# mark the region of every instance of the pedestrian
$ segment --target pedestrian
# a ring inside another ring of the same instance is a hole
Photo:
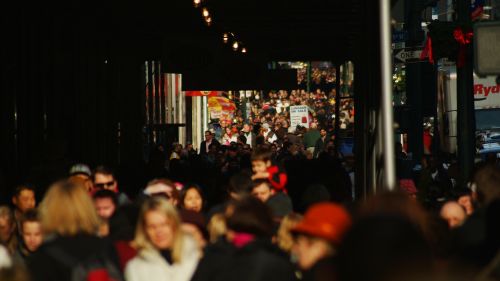
[[[144,202],[141,211],[137,225],[136,234],[134,244],[139,251],[137,256],[128,262],[125,271],[125,276],[127,281],[153,281],[157,280],[178,281],[186,281],[190,280],[198,262],[200,254],[196,241],[181,230],[181,222],[178,213],[174,206],[165,199],[160,197],[152,197]]]

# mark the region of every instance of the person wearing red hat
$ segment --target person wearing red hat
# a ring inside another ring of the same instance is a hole
[[[334,257],[336,249],[340,243],[344,234],[349,228],[351,224],[351,218],[347,211],[340,205],[328,202],[314,204],[305,214],[304,219],[292,229],[295,239],[292,251],[296,257],[299,268],[303,271],[303,280],[330,280],[335,279],[335,259]]]

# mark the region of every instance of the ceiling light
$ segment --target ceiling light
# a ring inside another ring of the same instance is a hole
[[[239,46],[238,42],[236,41],[235,41],[232,46],[234,51],[237,51]]]
[[[247,52],[246,48],[243,47],[241,51],[243,53],[247,53]]]
[[[201,5],[201,0],[193,0],[194,5],[195,7],[199,7],[200,3]]]
[[[206,24],[210,26],[212,22],[212,21],[211,17],[209,17],[205,18],[205,20]]]
[[[223,36],[223,41],[224,43],[228,43],[229,37],[227,33],[224,33]]]
[[[202,15],[206,18],[208,18],[210,14],[209,13],[208,9],[207,8],[203,8],[202,13]]]

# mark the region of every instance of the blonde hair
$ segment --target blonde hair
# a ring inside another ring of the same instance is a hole
[[[294,227],[301,221],[303,217],[300,215],[295,213],[291,213],[283,218],[283,219],[277,233],[277,238],[278,246],[283,250],[288,253],[291,251],[293,244],[293,238],[291,234],[290,230]]]
[[[148,212],[153,211],[157,211],[165,215],[169,221],[173,229],[174,237],[173,236],[172,256],[173,262],[176,263],[181,262],[183,243],[183,233],[180,228],[181,224],[178,212],[174,206],[164,198],[158,197],[151,197],[143,203],[137,224],[134,242],[134,246],[139,250],[151,249],[155,249],[150,240],[146,232],[146,222],[145,217]]]
[[[62,181],[56,183],[51,186],[40,205],[39,209],[43,231],[47,234],[58,234],[62,236],[72,236],[80,233],[84,233],[92,235],[96,235],[100,224],[100,221],[95,209],[93,202],[83,186],[74,182],[66,181]]]
[[[213,215],[207,227],[207,229],[209,233],[209,238],[211,243],[215,243],[219,237],[225,235],[227,231],[227,228],[224,214],[220,213]]]

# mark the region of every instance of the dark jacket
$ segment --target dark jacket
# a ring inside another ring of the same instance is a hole
[[[303,276],[302,281],[329,281],[338,280],[337,273],[335,269],[337,265],[335,260],[332,256],[327,258],[324,258],[320,260],[313,265],[313,267],[308,270],[303,272]]]
[[[294,268],[288,260],[286,255],[282,254],[270,241],[260,240],[256,240],[241,248],[237,248],[224,240],[220,241],[207,247],[203,258],[200,262],[191,281],[230,281],[234,280],[245,281],[256,281],[261,280],[284,281],[295,280]]]
[[[199,151],[200,151],[199,155],[206,155],[208,152],[206,148],[206,141],[202,141],[200,145]],[[211,144],[215,144],[220,145],[220,143],[214,138],[213,137]]]
[[[101,253],[104,255],[119,268],[118,258],[110,241],[93,236],[84,234],[67,237],[57,237],[44,242],[37,252],[30,256],[28,264],[29,270],[32,277],[32,281],[70,281],[73,268],[62,262],[51,253],[51,249],[60,249],[73,258],[79,260],[84,260],[97,253]]]
[[[323,139],[321,137],[317,140],[315,146],[314,151],[314,155],[313,153],[314,158],[317,158],[320,153],[325,150],[326,145],[328,141],[328,136],[326,136],[324,142]]]

